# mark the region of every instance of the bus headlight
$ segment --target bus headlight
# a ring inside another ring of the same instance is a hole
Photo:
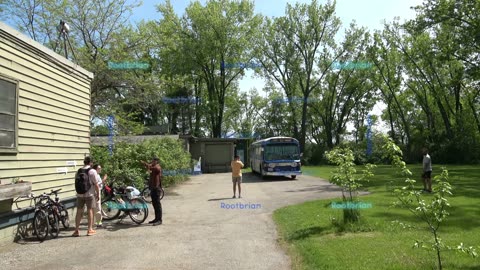
[[[274,163],[269,163],[268,166],[269,168],[273,168],[277,165]]]

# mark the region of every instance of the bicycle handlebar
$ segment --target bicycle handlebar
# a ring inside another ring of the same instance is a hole
[[[51,190],[51,193],[49,194],[53,194],[57,196],[58,192],[62,190],[61,188],[56,190]]]

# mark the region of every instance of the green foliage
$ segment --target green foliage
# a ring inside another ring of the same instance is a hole
[[[438,234],[440,226],[445,220],[449,214],[447,208],[451,207],[448,201],[447,197],[452,195],[452,188],[448,180],[448,172],[444,167],[441,174],[434,177],[435,184],[433,188],[434,195],[429,201],[425,200],[420,191],[415,186],[415,180],[411,179],[412,173],[407,167],[405,162],[402,159],[402,150],[395,144],[391,138],[386,139],[383,148],[385,152],[385,156],[390,158],[393,166],[399,170],[402,176],[406,177],[405,181],[406,185],[401,188],[394,189],[394,192],[398,199],[393,205],[407,208],[414,216],[427,224],[429,230],[432,234],[433,238],[428,245],[422,241],[416,240],[413,247],[421,247],[433,250],[436,252],[439,269],[443,269],[441,251],[446,249],[451,250],[455,250],[469,254],[473,256],[477,256],[475,249],[473,247],[465,248],[462,243],[458,248],[450,248],[444,244]]]
[[[92,156],[97,163],[101,164],[103,168],[103,172],[109,175],[109,179],[114,179],[115,185],[134,185],[137,187],[143,187],[149,174],[140,161],[145,161],[150,162],[154,156],[159,157],[160,163],[163,170],[183,170],[192,168],[192,161],[189,153],[184,151],[182,141],[169,138],[163,138],[161,139],[150,139],[137,144],[117,143],[114,147],[113,155],[110,156],[107,148],[102,146],[92,146]],[[164,176],[162,184],[165,187],[180,181],[186,180],[187,176],[183,175],[175,175],[171,176]]]
[[[356,202],[357,191],[362,185],[362,181],[366,181],[374,175],[372,171],[376,166],[372,164],[366,164],[362,172],[361,176],[357,176],[357,171],[355,167],[353,151],[348,148],[342,148],[338,147],[326,153],[326,156],[329,161],[337,166],[330,178],[330,182],[343,188],[342,191],[342,197],[344,202]],[[357,222],[360,217],[360,213],[358,209],[343,209],[344,214],[343,219],[344,223]]]

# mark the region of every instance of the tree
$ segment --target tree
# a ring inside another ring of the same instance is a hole
[[[177,74],[189,74],[193,70],[194,74],[200,78],[205,85],[207,110],[207,120],[213,137],[221,137],[225,105],[225,97],[229,89],[233,88],[236,80],[244,74],[244,68],[234,69],[225,68],[225,63],[249,63],[252,57],[249,50],[256,38],[261,17],[253,14],[253,2],[244,0],[242,1],[210,0],[203,6],[197,1],[190,4],[187,8],[184,16],[179,21],[173,14],[173,9],[168,1],[163,5],[159,5],[158,9],[164,18],[160,20],[160,25],[171,28],[161,30],[172,35],[171,40],[176,41],[166,45],[164,53],[173,56],[167,59],[175,60],[180,65],[186,67],[177,69]]]
[[[347,207],[342,210],[344,212],[343,218],[344,223],[352,223],[359,221],[360,215],[358,208],[354,207],[348,207],[349,205],[355,205],[357,202],[357,190],[362,186],[361,181],[367,180],[373,176],[372,170],[376,166],[372,164],[366,164],[361,176],[357,176],[357,171],[355,168],[353,150],[347,148],[338,147],[326,153],[327,159],[338,167],[334,170],[330,179],[330,182],[341,187],[342,187],[342,198],[344,203]]]
[[[448,208],[451,206],[447,198],[452,195],[452,188],[448,180],[448,171],[443,167],[441,175],[437,175],[434,179],[436,183],[433,189],[434,194],[432,200],[425,200],[420,192],[415,186],[415,180],[411,179],[412,173],[406,166],[406,164],[402,159],[403,154],[399,147],[389,138],[384,138],[384,145],[382,146],[385,158],[389,159],[392,165],[398,169],[402,176],[406,177],[406,186],[393,190],[398,199],[393,205],[405,207],[418,219],[426,223],[429,230],[432,234],[433,240],[429,246],[420,241],[416,241],[414,246],[426,248],[434,250],[437,256],[438,269],[443,269],[441,252],[445,249],[454,250],[469,254],[476,258],[477,254],[473,247],[464,247],[462,243],[455,248],[447,246],[442,242],[439,236],[439,228],[449,215]]]

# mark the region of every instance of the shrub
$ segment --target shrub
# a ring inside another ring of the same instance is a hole
[[[342,187],[342,198],[344,203],[354,204],[357,200],[357,190],[362,186],[361,182],[366,181],[373,176],[372,170],[376,166],[371,164],[366,164],[361,176],[357,176],[357,171],[355,167],[353,151],[349,148],[342,148],[338,147],[326,153],[326,156],[329,161],[338,167],[333,172],[329,181],[334,184]],[[344,208],[343,211],[343,221],[345,224],[358,222],[360,217],[360,211],[357,209]]]
[[[108,148],[104,146],[91,146],[91,152],[95,162],[102,165],[104,173],[108,174],[110,180],[115,182],[115,185],[133,185],[139,188],[144,187],[149,174],[140,161],[151,161],[153,156],[158,156],[160,164],[163,170],[184,170],[191,169],[193,165],[190,154],[184,150],[183,146],[181,141],[170,138],[156,138],[143,141],[142,143],[136,144],[119,143],[115,144],[112,157],[109,154]],[[165,187],[187,179],[186,175],[163,176],[162,185]]]

